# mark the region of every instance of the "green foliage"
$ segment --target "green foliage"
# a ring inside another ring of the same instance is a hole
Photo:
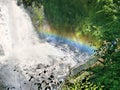
[[[34,25],[36,28],[43,24],[44,17],[43,12],[43,8],[41,7],[42,8],[33,7],[33,12],[34,14],[32,16],[32,20],[34,24]]]
[[[103,86],[97,85],[89,81],[89,77],[85,77],[84,79],[80,80],[80,79],[76,81],[73,82],[75,83],[71,83],[67,81],[65,85],[64,85],[62,90],[103,90]]]
[[[120,26],[120,6],[119,8],[120,4],[120,0],[97,0],[99,1],[98,4],[97,8],[96,12],[97,11],[93,21],[93,24],[97,26],[101,27],[101,29],[99,29],[101,33],[102,36],[98,36],[103,40],[111,41],[114,40],[116,38],[120,38],[120,28],[119,30]]]
[[[98,67],[98,66],[94,68],[92,68],[92,70],[94,73],[93,80],[91,80],[98,84],[99,83],[100,85],[104,85],[105,86],[105,90],[118,90],[120,89],[119,85],[120,81],[120,76],[119,78],[120,72],[119,74],[120,69],[119,65],[120,61],[120,44],[119,42],[120,40],[118,39],[115,40],[110,42],[103,41],[105,42],[103,44],[98,51],[97,56],[103,59],[105,61],[103,62],[104,66],[102,67]]]
[[[76,32],[77,35],[83,35],[88,36],[88,35],[95,38],[95,39],[99,41],[108,39],[118,38],[120,35],[119,31],[120,25],[120,1],[118,0],[75,0],[71,1],[67,0],[46,0],[45,2],[44,0],[45,13],[48,20],[51,26],[56,29],[62,32],[64,31],[71,32]],[[108,33],[109,31],[109,35]],[[119,34],[116,34],[117,33]]]
[[[40,7],[42,3],[42,0],[17,0],[17,4],[19,5],[23,3],[24,6],[26,7],[31,6],[29,7],[34,7],[35,6]]]
[[[85,1],[81,0],[75,0],[71,1],[67,0],[48,0],[50,1],[46,1],[44,4],[46,16],[47,16],[48,20],[53,27],[59,30],[63,30],[62,29],[69,31],[75,31],[74,29],[80,24],[78,23],[82,23],[82,22],[85,18],[86,17],[88,16],[89,12],[88,8],[92,7],[88,4],[91,3],[90,1],[86,0]],[[91,7],[86,6],[88,5]],[[92,0],[93,3],[94,0]]]
[[[73,17],[74,17],[74,15],[70,13],[74,10],[71,9],[71,5],[72,3],[70,1],[66,0],[51,0],[47,2],[46,2],[44,6],[45,6],[45,12],[48,20],[53,27],[60,30],[64,29],[68,29],[69,28],[70,30],[72,23],[74,23],[75,22]]]

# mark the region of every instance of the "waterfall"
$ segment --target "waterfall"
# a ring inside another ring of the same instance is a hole
[[[77,63],[74,59],[74,57],[75,53],[70,51],[67,46],[68,45],[64,45],[58,48],[53,45],[52,45],[47,42],[43,42],[39,39],[37,34],[34,30],[31,20],[29,16],[23,7],[17,6],[16,1],[14,0],[0,0],[0,86],[4,88],[3,89],[7,88],[7,90],[38,90],[38,88],[42,88],[39,90],[44,90],[46,87],[46,90],[58,90],[60,87],[59,83],[60,84],[63,80],[65,76],[69,73],[69,68],[70,68],[76,65]],[[79,62],[84,62],[85,58],[86,58],[90,57],[85,53],[86,54],[76,55],[78,56],[81,61]],[[60,49],[64,47],[65,47],[64,51]],[[83,59],[82,55],[84,56],[84,61]]]

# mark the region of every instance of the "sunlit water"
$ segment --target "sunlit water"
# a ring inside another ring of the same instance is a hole
[[[53,36],[39,35],[43,38],[39,40],[39,37],[35,31],[29,16],[28,15],[25,10],[21,7],[17,6],[16,1],[12,0],[0,0],[0,84],[3,89],[7,88],[7,90],[38,90],[38,88],[41,90],[45,90],[45,89],[46,87],[50,89],[46,89],[47,90],[58,90],[59,87],[60,89],[60,84],[62,80],[66,77],[65,76],[69,74],[69,68],[73,67],[74,66],[78,63],[83,63],[88,58],[91,53],[86,50],[88,49],[79,49],[78,50],[79,46],[76,48],[73,46],[78,44],[72,44],[69,40],[60,42],[57,37]],[[82,51],[81,53],[80,50],[82,50]],[[83,52],[83,51],[86,51],[87,52]],[[84,47],[80,47],[82,48],[84,48]],[[58,38],[61,39],[63,38]],[[71,46],[68,45],[73,45]]]

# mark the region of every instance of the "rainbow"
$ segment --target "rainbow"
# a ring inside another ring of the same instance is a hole
[[[77,41],[69,38],[63,37],[59,35],[47,32],[39,32],[39,37],[46,40],[48,42],[52,43],[56,43],[60,44],[63,43],[69,45],[71,47],[73,48],[71,49],[76,49],[80,51],[81,52],[86,52],[90,55],[92,55],[96,52],[94,52],[96,49],[96,47],[93,47],[91,46],[87,43],[85,43],[81,41]]]

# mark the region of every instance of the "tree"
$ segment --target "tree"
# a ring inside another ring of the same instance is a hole
[[[20,5],[22,4],[26,7],[30,6],[33,7],[33,6],[40,7],[42,3],[43,0],[17,0],[17,4]]]

